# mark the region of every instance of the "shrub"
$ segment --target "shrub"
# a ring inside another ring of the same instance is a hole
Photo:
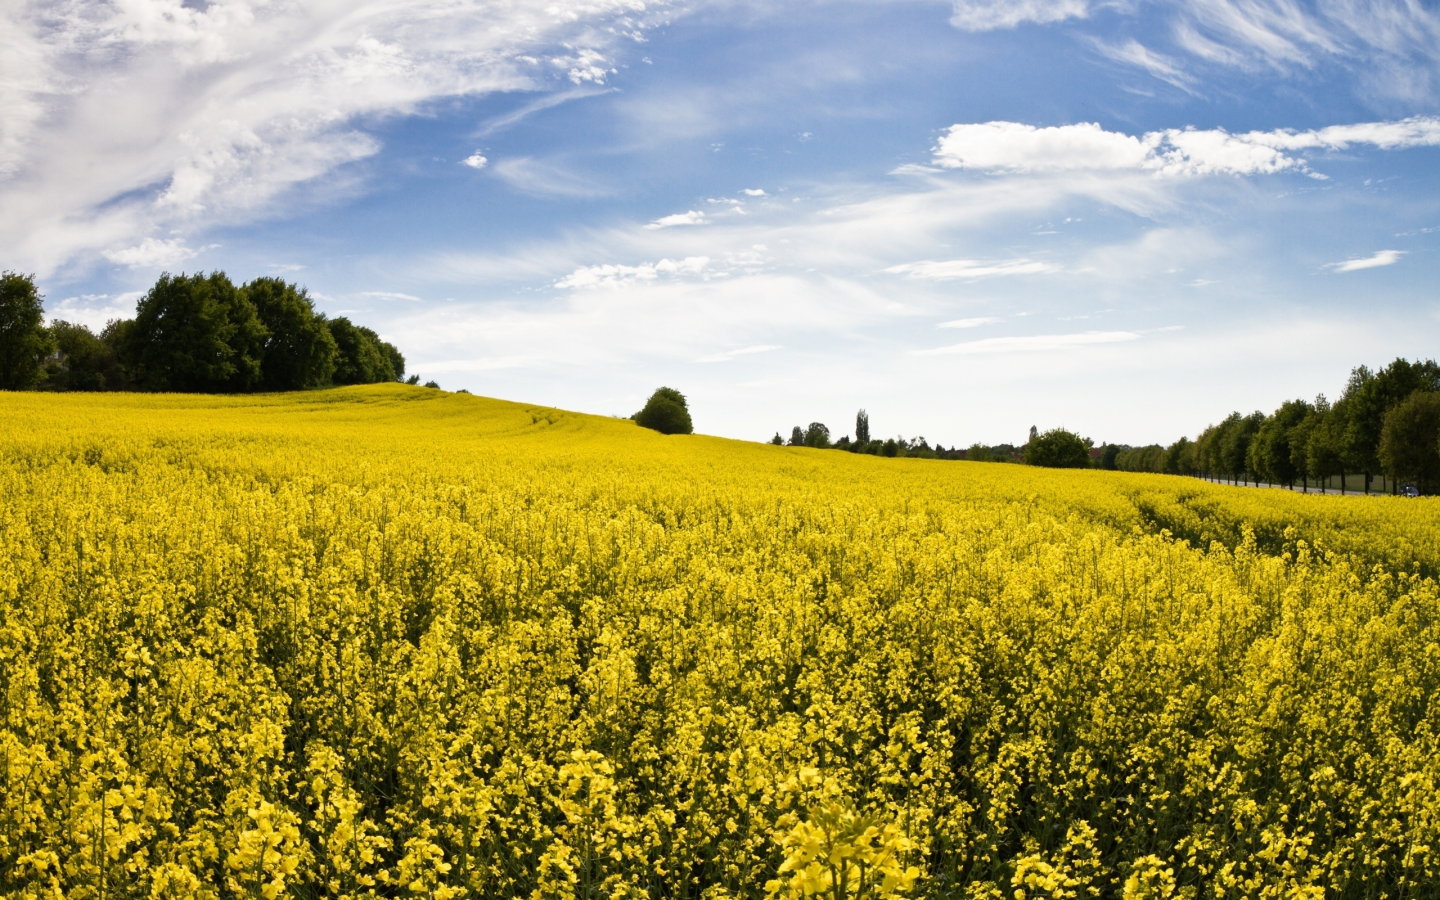
[[[643,427],[668,435],[693,433],[693,426],[686,399],[679,391],[666,387],[661,387],[653,393],[643,408],[632,417],[635,422]]]

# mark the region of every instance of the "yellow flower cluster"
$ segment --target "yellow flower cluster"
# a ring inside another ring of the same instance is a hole
[[[660,898],[1420,898],[1440,895],[1440,507],[1421,501],[1304,496],[1160,476],[880,458],[648,432],[630,423],[393,384],[285,396],[0,395],[0,895],[17,898],[227,897]]]

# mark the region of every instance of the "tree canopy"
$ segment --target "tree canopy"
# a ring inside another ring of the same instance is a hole
[[[1082,468],[1090,465],[1089,448],[1086,442],[1079,435],[1062,428],[1055,428],[1042,433],[1037,433],[1028,443],[1025,450],[1025,462],[1030,465],[1060,468]]]
[[[34,276],[7,271],[0,273],[0,390],[21,390],[31,387],[40,377],[42,360],[52,349],[51,340],[44,328],[43,299],[35,285]]]
[[[668,435],[693,433],[693,426],[686,399],[679,391],[668,387],[660,387],[652,394],[643,408],[632,417],[635,422],[643,427]]]

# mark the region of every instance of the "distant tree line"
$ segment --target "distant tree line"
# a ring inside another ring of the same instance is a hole
[[[57,320],[45,326],[43,303],[33,277],[8,271],[0,275],[0,389],[82,391],[130,390],[211,393],[301,390],[336,385],[366,384],[399,380],[405,376],[405,359],[398,349],[371,330],[344,317],[328,318],[317,310],[305,289],[277,278],[261,277],[237,287],[223,272],[172,276],[166,272],[139,301],[134,319],[112,320],[97,335],[84,325]]]
[[[1340,399],[1331,404],[1322,393],[1313,402],[1299,399],[1285,402],[1271,414],[1236,412],[1192,438],[1183,437],[1169,446],[1100,445],[1060,427],[1041,433],[1033,426],[1024,446],[973,444],[965,450],[928,445],[924,438],[873,440],[867,411],[857,413],[854,441],[848,435],[833,442],[824,423],[793,427],[788,442],[777,431],[771,444],[838,449],[875,455],[1022,463],[1041,466],[1181,474],[1245,484],[1267,483],[1307,490],[1337,478],[1343,493],[1348,477],[1359,477],[1366,493],[1381,474],[1393,493],[1401,482],[1414,483],[1420,493],[1440,493],[1440,367],[1433,359],[1415,363],[1398,359],[1376,372],[1363,365],[1353,369]]]
[[[1105,446],[1100,460],[1101,468],[1192,475],[1242,484],[1265,483],[1305,489],[1337,477],[1343,493],[1348,476],[1361,476],[1364,491],[1368,493],[1377,475],[1384,475],[1393,493],[1401,482],[1413,482],[1421,493],[1440,493],[1440,366],[1433,360],[1413,363],[1401,358],[1376,372],[1363,365],[1352,370],[1341,397],[1331,404],[1322,393],[1313,402],[1300,399],[1287,401],[1270,414],[1236,412],[1201,432],[1197,439],[1182,438],[1167,447],[1152,445],[1145,447]]]

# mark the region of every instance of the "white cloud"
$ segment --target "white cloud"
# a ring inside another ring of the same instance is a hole
[[[935,327],[944,328],[972,328],[995,323],[1002,321],[1000,317],[976,317],[953,320],[940,323]]]
[[[422,302],[422,298],[414,295],[404,293],[384,291],[367,291],[361,292],[361,296],[370,298],[386,300],[401,300],[413,302]]]
[[[701,363],[710,363],[730,361],[739,356],[763,353],[783,349],[782,345],[756,345],[743,348],[702,357],[695,361]]]
[[[663,259],[656,263],[646,263],[636,266],[605,264],[578,268],[567,276],[555,282],[554,287],[565,289],[605,288],[625,287],[639,283],[654,281],[664,276],[687,276],[702,275],[710,262],[707,257],[697,256],[675,261]]]
[[[609,190],[591,179],[571,171],[558,163],[526,157],[513,157],[496,162],[492,168],[494,174],[522,192],[544,196],[575,197],[597,197],[609,194]]]
[[[1014,27],[1027,22],[1048,23],[1087,16],[1089,11],[1086,0],[954,0],[951,23],[958,28],[970,31],[983,31]]]
[[[116,295],[100,294],[66,298],[58,302],[47,306],[46,314],[48,323],[63,321],[83,325],[98,333],[110,320],[132,318],[136,312],[136,302],[145,295],[143,291],[133,291]]]
[[[751,189],[747,188],[742,191],[745,195],[753,197],[760,197],[767,196],[765,189]]]
[[[1369,257],[1355,259],[1329,264],[1325,267],[1337,273],[1343,273],[1392,265],[1407,251],[1391,250],[1382,250]]]
[[[1181,69],[1178,61],[1150,49],[1132,39],[1122,44],[1114,45],[1098,40],[1092,42],[1099,52],[1112,60],[1141,68],[1156,78],[1188,92],[1193,92],[1194,78]]]
[[[962,355],[1021,352],[1053,351],[1088,345],[1123,342],[1138,339],[1141,335],[1127,331],[1114,331],[1106,332],[1093,331],[1075,334],[993,338],[968,342],[929,350],[913,351],[915,355],[940,355],[957,354]]]
[[[214,249],[220,245],[213,244],[197,248],[188,247],[184,238],[164,240],[151,237],[132,247],[114,250],[106,250],[102,254],[112,262],[134,268],[161,268],[177,265],[190,259],[207,250]]]
[[[1309,172],[1306,160],[1286,155],[1285,151],[1308,149],[1344,149],[1357,144],[1390,149],[1440,145],[1440,117],[1419,116],[1395,122],[1365,123],[1305,131],[1282,130],[1233,134],[1221,129],[1173,129],[1147,133],[1141,137],[1108,131],[1094,123],[1041,127],[1002,121],[951,126],[934,149],[934,161],[942,167],[1008,172],[1104,171],[1138,170],[1173,176],[1269,174],[1291,170]]]
[[[549,3],[360,0],[347,4],[325,0],[219,0],[191,5],[168,0],[72,0],[63,5],[6,3],[0,13],[0,204],[0,241],[15,264],[44,273],[115,246],[132,246],[156,231],[194,234],[272,213],[289,191],[336,175],[342,167],[376,153],[381,144],[361,124],[417,111],[432,100],[507,90],[546,91],[604,80],[616,50],[670,15],[666,2],[640,4],[634,0],[559,0]]]
[[[462,161],[462,164],[478,170],[485,168],[489,160],[478,150]]]
[[[1050,263],[1020,258],[1020,259],[994,261],[962,259],[943,261],[923,261],[892,266],[884,270],[888,273],[902,274],[912,278],[922,278],[934,280],[975,279],[991,277],[1046,273],[1058,271],[1059,267]]]
[[[646,225],[646,229],[658,229],[676,226],[699,225],[709,224],[703,211],[692,211],[674,214],[660,218]]]

